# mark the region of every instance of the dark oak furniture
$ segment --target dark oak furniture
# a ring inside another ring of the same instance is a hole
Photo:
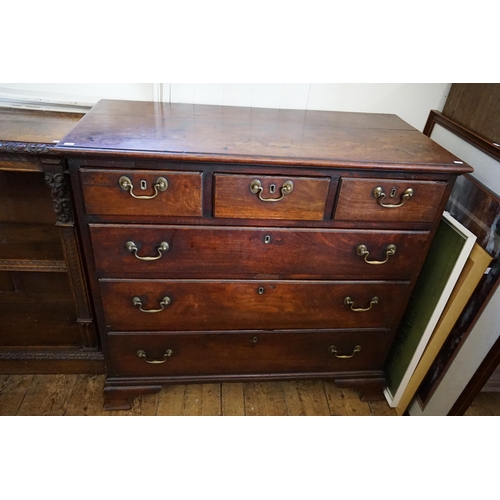
[[[75,228],[70,186],[64,158],[54,152],[56,141],[69,132],[81,118],[81,114],[73,114],[0,108],[0,373],[103,373],[104,361],[94,326],[85,274],[82,263],[79,239]]]
[[[385,359],[457,175],[470,172],[471,168],[394,115],[263,109],[101,100],[55,148],[67,159],[95,313],[107,364],[105,398],[108,409],[128,408],[136,395],[158,391],[163,383],[324,377],[363,391],[366,398],[383,395]]]

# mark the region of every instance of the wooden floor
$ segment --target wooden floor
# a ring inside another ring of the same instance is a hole
[[[102,391],[104,382],[104,375],[0,375],[0,415],[38,416],[47,415],[59,416],[110,415],[220,416],[275,416],[395,416],[395,412],[384,402],[362,402],[354,391],[337,388],[333,382],[323,381],[290,381],[282,382],[173,385],[165,386],[159,394],[138,397],[130,411],[104,411]]]
[[[137,398],[132,409],[128,411],[103,411],[103,391],[104,375],[0,375],[0,416],[40,416],[45,415],[60,416],[151,415],[178,416],[244,416],[395,416],[395,412],[384,401],[374,402],[362,402],[355,391],[337,388],[331,381],[290,381],[282,382],[173,385],[165,386],[160,393]],[[500,416],[500,393],[481,393],[466,412],[466,416]]]
[[[473,402],[465,414],[467,416],[500,416],[500,393],[496,392],[485,392],[479,394]]]

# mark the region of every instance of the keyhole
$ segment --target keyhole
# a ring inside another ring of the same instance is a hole
[[[259,295],[263,295],[265,290],[264,291],[264,287],[259,287],[258,289],[258,293]]]
[[[271,237],[268,235],[266,235],[264,239],[264,243],[267,244],[269,244],[271,241]]]
[[[141,180],[140,183],[140,189],[142,190],[146,190],[147,188],[147,184],[146,180]]]
[[[390,197],[392,198],[396,196],[397,191],[396,187],[393,187],[390,192]]]
[[[254,345],[255,344],[258,342],[258,338],[257,337],[253,337],[251,341]]]
[[[271,184],[269,189],[271,194],[275,193],[276,189],[276,185],[275,184]]]

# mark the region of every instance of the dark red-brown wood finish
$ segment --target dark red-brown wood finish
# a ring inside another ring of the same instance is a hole
[[[56,144],[82,118],[80,114],[0,108],[0,372],[9,373],[102,373],[104,369],[103,357],[94,328],[78,236],[74,225],[71,194],[65,160],[54,151]]]
[[[95,312],[106,357],[107,375],[105,390],[106,408],[125,408],[137,394],[158,391],[162,383],[175,382],[316,377],[331,378],[344,387],[355,386],[369,396],[381,397],[384,380],[382,366],[457,175],[471,171],[470,167],[394,115],[283,110],[110,101],[100,101],[55,148],[68,159]]]

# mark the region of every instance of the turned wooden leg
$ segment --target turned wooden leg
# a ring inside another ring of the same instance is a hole
[[[160,385],[134,386],[118,386],[108,385],[108,382],[103,390],[104,396],[104,409],[109,411],[118,410],[127,410],[131,409],[134,399],[141,395],[154,394],[160,391],[162,386]]]

